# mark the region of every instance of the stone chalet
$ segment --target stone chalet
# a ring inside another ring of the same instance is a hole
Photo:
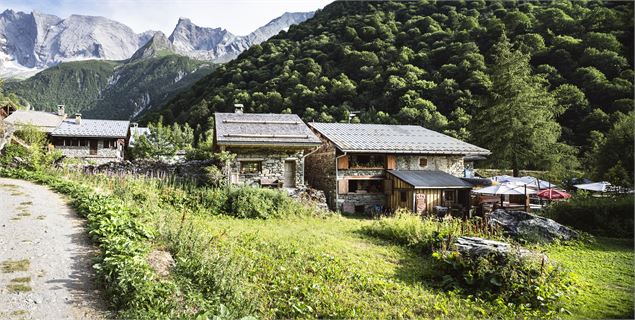
[[[239,104],[235,113],[215,113],[215,146],[220,151],[227,151],[236,155],[235,159],[226,166],[225,171],[232,184],[238,184],[292,188],[304,185],[305,152],[320,145],[320,141],[315,135],[297,115],[291,114],[247,114],[242,112],[242,108]]]
[[[67,118],[63,106],[59,106],[58,113],[18,110],[7,117],[4,121],[17,127],[28,125],[33,125],[43,132],[47,133],[50,142],[49,149],[61,150],[62,154],[70,158],[77,158],[99,164],[114,161],[122,161],[124,157],[124,149],[129,137],[129,121],[82,119],[80,114],[76,114],[75,118]]]
[[[491,153],[487,150],[451,137],[419,126],[407,125],[354,124],[336,123],[309,123],[310,127],[317,133],[323,143],[318,150],[307,156],[305,169],[307,182],[312,186],[325,191],[330,209],[362,213],[374,210],[380,211],[406,208],[418,213],[431,213],[435,206],[443,206],[461,212],[469,209],[470,190],[473,186],[461,178],[471,175],[472,161]]]
[[[114,161],[122,161],[124,158],[124,149],[129,136],[130,121],[81,119],[81,115],[77,114],[75,119],[66,119],[54,130],[50,134],[51,140],[56,150],[60,150],[67,157],[77,158],[98,164],[101,164]]]

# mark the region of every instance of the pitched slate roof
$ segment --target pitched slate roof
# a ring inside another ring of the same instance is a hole
[[[459,178],[442,171],[434,170],[388,170],[389,173],[411,185],[416,189],[435,188],[472,188],[473,185]]]
[[[65,137],[89,137],[112,138],[126,138],[129,130],[130,122],[128,121],[105,120],[85,119],[81,119],[80,124],[77,124],[75,119],[65,119],[51,134],[52,136]]]
[[[17,110],[3,120],[6,122],[15,125],[27,125],[31,124],[37,127],[42,131],[47,133],[52,131],[60,125],[63,121],[63,117],[59,115],[53,113],[40,111],[22,110]]]
[[[218,145],[243,145],[264,146],[268,145],[283,146],[293,146],[297,147],[316,146],[322,142],[319,139],[296,114],[267,114],[245,113],[215,113],[215,127],[216,141]]]
[[[419,126],[409,125],[356,124],[340,123],[309,123],[309,125],[335,144],[341,151],[348,152],[383,153],[433,154],[456,154],[467,155],[471,154],[488,155],[490,151],[437,132]]]

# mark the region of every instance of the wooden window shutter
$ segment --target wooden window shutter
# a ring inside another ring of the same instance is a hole
[[[386,169],[391,170],[395,170],[397,167],[396,155],[392,154],[388,154],[386,157]]]
[[[392,181],[391,179],[388,179],[384,180],[384,188],[385,194],[389,195],[392,194],[392,185],[393,187]]]
[[[342,180],[338,180],[338,193],[341,194],[348,193],[348,179],[340,179]]]
[[[337,168],[340,169],[348,169],[349,167],[348,155],[341,156],[343,157],[338,158]]]

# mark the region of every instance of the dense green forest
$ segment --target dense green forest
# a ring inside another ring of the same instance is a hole
[[[129,119],[141,112],[164,103],[182,90],[189,87],[198,80],[212,72],[216,65],[173,54],[160,52],[156,55],[123,61],[94,60],[62,63],[47,69],[23,81],[6,83],[6,91],[17,94],[26,104],[37,110],[55,111],[58,104],[64,104],[68,113],[82,112],[86,117],[112,119]]]
[[[201,126],[198,132],[204,131],[213,112],[231,110],[233,103],[244,103],[248,112],[291,112],[299,114],[307,121],[346,121],[350,111],[361,111],[356,122],[419,124],[470,141],[483,143],[474,135],[491,125],[487,119],[473,120],[496,94],[492,77],[495,58],[492,48],[504,38],[509,39],[513,54],[520,58],[527,55],[532,83],[540,82],[549,95],[548,117],[557,121],[553,134],[568,155],[567,159],[555,157],[550,161],[530,161],[522,165],[528,169],[551,169],[550,164],[567,163],[565,170],[581,168],[589,172],[598,165],[592,155],[606,143],[607,133],[633,110],[633,2],[571,1],[543,2],[513,1],[420,1],[416,2],[336,2],[317,12],[315,17],[251,48],[166,104],[161,111],[146,116],[146,120],[156,120],[161,114],[167,122],[188,122],[192,127]],[[506,159],[498,159],[494,156],[490,165],[511,167]],[[623,169],[632,174],[632,155]]]

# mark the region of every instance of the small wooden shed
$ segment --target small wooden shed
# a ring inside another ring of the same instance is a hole
[[[434,207],[439,206],[446,207],[458,213],[463,213],[470,209],[470,192],[472,188],[471,184],[459,178],[442,171],[432,170],[414,170],[408,171],[388,170],[387,178],[391,181],[391,186],[390,190],[386,190],[388,195],[388,205],[392,211],[401,208],[405,208],[420,214],[428,214],[434,212]]]

